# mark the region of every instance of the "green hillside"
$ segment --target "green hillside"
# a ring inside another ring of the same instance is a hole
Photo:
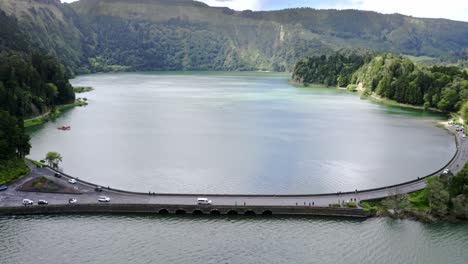
[[[298,62],[293,73],[293,79],[297,82],[305,84],[312,83],[319,83],[331,86],[339,86],[362,90],[367,95],[372,95],[393,100],[399,103],[421,106],[425,109],[431,108],[449,112],[456,112],[461,110],[464,117],[468,111],[468,72],[458,67],[450,66],[434,66],[430,67],[413,63],[411,60],[402,57],[389,54],[369,56],[350,55],[346,56],[337,54],[330,56],[321,56],[305,58]]]
[[[71,73],[132,70],[261,70],[292,71],[296,63],[303,57],[333,54],[337,51],[361,50],[382,51],[425,58],[426,61],[438,61],[454,63],[468,60],[468,23],[439,19],[426,19],[397,15],[385,15],[373,12],[350,10],[318,10],[306,8],[264,12],[236,11],[226,8],[209,7],[205,4],[189,0],[82,0],[69,4],[62,4],[57,0],[2,0],[0,8],[17,23],[23,37],[25,48],[18,45],[18,49],[39,51],[59,58]],[[2,34],[2,38],[13,38],[10,33]]]

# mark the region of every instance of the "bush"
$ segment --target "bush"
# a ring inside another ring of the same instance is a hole
[[[1,161],[0,162],[0,185],[5,185],[3,184],[9,183],[23,175],[29,174],[29,170],[22,159],[13,159],[15,160]]]
[[[41,182],[37,181],[35,182],[33,182],[33,187],[36,189],[41,189],[43,184]]]
[[[355,202],[348,202],[347,201],[346,206],[352,208],[356,208],[357,206]]]
[[[328,205],[330,206],[328,207],[340,207],[342,206],[338,203],[333,203]]]
[[[420,191],[412,193],[409,196],[409,200],[411,207],[415,209],[424,210],[429,209],[428,191],[425,189]]]
[[[352,91],[353,91],[353,92],[357,90],[357,85],[355,84],[349,84],[346,88],[348,89],[346,90]]]
[[[44,190],[50,191],[54,191],[58,190],[58,186],[51,180],[45,177],[45,176],[41,176],[38,178],[33,180],[32,183],[32,187],[38,191],[46,191]]]
[[[363,208],[363,210],[367,212],[371,212],[373,213],[377,212],[378,208],[376,206],[372,205],[368,202],[360,202],[360,204]]]

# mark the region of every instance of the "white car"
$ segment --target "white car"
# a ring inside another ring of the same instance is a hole
[[[76,204],[77,203],[77,199],[73,198],[70,198],[69,200],[69,204]]]
[[[74,179],[71,179],[67,181],[72,184],[76,184],[78,182]]]
[[[447,174],[451,171],[449,169],[444,169],[443,174]]]
[[[212,204],[212,200],[210,200],[207,198],[197,198],[197,204],[200,205],[210,205]]]
[[[34,203],[32,200],[28,199],[23,199],[22,203],[23,203],[24,206],[33,205]]]
[[[105,196],[100,196],[98,199],[99,202],[110,202],[110,198]]]

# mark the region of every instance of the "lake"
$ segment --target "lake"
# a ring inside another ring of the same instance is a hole
[[[79,76],[71,82],[76,86],[93,86],[94,91],[77,95],[88,98],[89,106],[71,110],[56,120],[32,132],[32,148],[30,157],[39,160],[49,151],[58,151],[63,155],[62,169],[71,175],[105,186],[138,191],[201,193],[253,193],[274,194],[335,192],[378,187],[408,181],[435,171],[445,165],[455,152],[454,138],[448,132],[435,126],[435,122],[447,117],[418,111],[385,106],[362,99],[356,94],[331,88],[298,88],[288,85],[288,75],[269,73],[121,73]],[[71,131],[62,131],[55,129],[62,125],[71,125]]]
[[[79,76],[71,82],[78,86],[93,86],[95,91],[79,95],[89,99],[89,106],[70,110],[56,120],[32,131],[32,149],[30,157],[40,160],[48,150],[63,153],[63,170],[80,178],[107,186],[140,191],[234,193],[312,193],[369,188],[406,181],[432,172],[443,166],[454,155],[455,147],[452,135],[434,125],[445,116],[376,104],[345,91],[322,87],[298,88],[288,85],[288,75],[267,73],[123,73]],[[463,264],[468,262],[468,225],[451,223],[427,224],[412,221],[381,218],[358,220],[312,217],[247,217],[100,215],[65,215],[61,216],[34,216],[0,217],[0,264],[177,263],[370,263]],[[72,125],[72,131],[60,131],[55,128],[62,125]]]
[[[306,263],[329,264],[370,263],[393,264],[397,263],[430,264],[448,263],[453,264],[466,264],[468,259],[468,224],[435,224],[427,225],[412,221],[375,218],[363,221],[325,218],[238,217],[148,216],[127,216],[123,215],[103,216],[75,216],[54,216],[4,217],[0,218],[0,243],[1,263],[10,264],[86,264],[111,263],[115,264],[136,263],[240,263]]]

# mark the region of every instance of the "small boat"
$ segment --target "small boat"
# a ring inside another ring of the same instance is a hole
[[[71,128],[71,126],[67,126],[63,125],[63,126],[56,128],[59,130],[70,130]]]

